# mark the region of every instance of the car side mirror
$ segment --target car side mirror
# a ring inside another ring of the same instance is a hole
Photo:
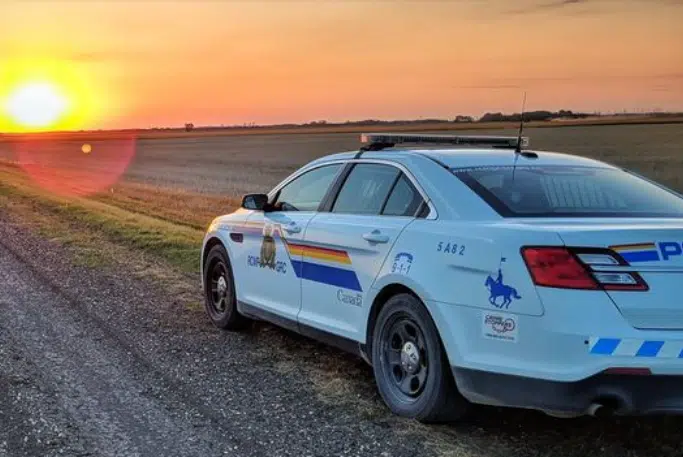
[[[268,196],[265,194],[248,194],[243,197],[241,206],[245,209],[261,211],[265,211],[268,205]]]

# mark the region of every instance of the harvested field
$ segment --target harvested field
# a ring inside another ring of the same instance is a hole
[[[120,182],[157,186],[233,198],[247,192],[267,190],[288,174],[310,160],[330,153],[356,149],[359,145],[357,133],[334,133],[306,134],[291,133],[280,135],[199,136],[189,138],[93,140],[12,140],[0,141],[0,158],[42,164],[54,168],[55,172],[68,178],[69,174],[85,172],[90,175],[109,176],[113,167],[119,167],[122,161],[130,161]],[[676,188],[683,188],[683,179],[678,171],[683,167],[683,124],[669,124],[543,127],[527,128],[525,134],[531,138],[533,149],[561,151],[592,157],[630,168]],[[460,134],[493,134],[516,135],[516,128],[491,130],[456,130]],[[80,149],[85,142],[92,146],[91,154],[84,154]]]

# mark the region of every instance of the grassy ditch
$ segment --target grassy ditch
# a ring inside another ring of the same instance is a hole
[[[151,254],[166,261],[184,273],[194,273],[198,271],[200,251],[204,230],[184,223],[174,223],[169,220],[134,211],[93,199],[53,195],[32,186],[27,178],[20,170],[9,167],[0,167],[0,196],[10,197],[13,202],[18,203],[20,208],[36,210],[38,213],[52,215],[76,228],[81,227],[100,235],[112,242]]]

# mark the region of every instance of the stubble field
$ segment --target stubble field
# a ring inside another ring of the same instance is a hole
[[[133,137],[105,140],[83,137],[73,140],[0,141],[0,158],[20,164],[37,184],[53,193],[95,195],[95,199],[112,202],[145,213],[167,217],[174,221],[204,228],[215,214],[230,211],[244,193],[267,191],[290,173],[309,161],[327,154],[359,148],[359,135],[355,133],[329,133],[307,134],[281,134],[218,136],[198,134],[194,137],[141,139]],[[601,160],[631,169],[677,190],[683,190],[683,123],[667,124],[586,126],[528,128],[524,133],[531,138],[531,149],[568,152]],[[491,130],[456,130],[460,134],[493,134],[516,135],[516,128]],[[81,151],[84,144],[91,146],[91,152],[86,154]]]
[[[126,182],[179,189],[207,194],[234,196],[249,192],[268,189],[288,174],[310,160],[331,153],[359,148],[359,133],[265,134],[223,136],[203,135],[199,133],[195,137],[174,138],[136,139],[133,135],[123,139],[106,140],[84,137],[74,140],[0,141],[0,159],[35,162],[67,171],[83,171],[105,175],[121,155],[131,159],[122,178]],[[636,170],[675,188],[683,187],[683,178],[679,172],[683,163],[683,123],[667,124],[558,127],[526,128],[525,135],[531,137],[531,149],[567,152],[595,158]],[[488,135],[516,135],[516,129],[443,130],[438,133],[448,133]],[[80,148],[86,143],[92,146],[92,152],[84,154]]]
[[[0,141],[0,222],[17,224],[65,252],[64,261],[111,278],[140,273],[163,296],[172,296],[177,308],[170,308],[165,316],[173,330],[192,338],[221,338],[222,351],[230,352],[231,345],[258,355],[265,368],[284,378],[295,376],[314,406],[341,411],[347,421],[360,423],[366,430],[382,429],[398,443],[420,443],[409,455],[508,456],[600,455],[621,456],[683,455],[682,420],[675,418],[649,418],[556,420],[534,412],[485,408],[467,425],[428,427],[392,418],[377,397],[370,370],[353,357],[267,326],[252,338],[236,340],[210,328],[201,309],[201,295],[197,290],[199,249],[204,229],[214,216],[233,210],[243,193],[265,191],[309,160],[334,152],[355,149],[359,146],[357,133],[286,134],[102,140],[80,137],[76,139]],[[563,151],[596,158],[634,170],[683,192],[683,124],[550,127],[527,129],[533,149]],[[230,372],[204,372],[202,366],[192,368],[212,382],[231,383]],[[268,387],[254,383],[248,394],[269,399]],[[395,455],[389,446],[381,443],[372,448],[371,455]],[[513,129],[457,133],[516,134]],[[253,425],[269,434],[269,427],[285,427],[277,422]],[[347,435],[360,446],[367,436]],[[325,427],[343,427],[328,417]],[[193,357],[193,348],[183,348],[189,359]],[[92,147],[89,153],[82,152],[85,142]],[[353,447],[359,456],[368,449]],[[239,402],[225,406],[240,410]],[[308,427],[320,427],[322,422],[312,422]],[[119,329],[124,338],[136,338]]]

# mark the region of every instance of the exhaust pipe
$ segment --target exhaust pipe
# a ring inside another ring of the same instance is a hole
[[[595,417],[600,418],[604,418],[613,416],[620,408],[623,403],[620,399],[612,398],[608,398],[606,399],[602,399],[594,402],[587,408],[586,414]]]
[[[587,415],[595,417],[602,417],[602,412],[605,406],[600,403],[592,403],[588,408],[586,412]]]
[[[544,413],[552,417],[561,418],[574,418],[586,415],[598,418],[606,418],[625,413],[633,410],[631,403],[627,402],[625,398],[619,394],[613,394],[609,395],[596,397],[590,404],[583,413],[579,411],[565,411],[543,410]]]

